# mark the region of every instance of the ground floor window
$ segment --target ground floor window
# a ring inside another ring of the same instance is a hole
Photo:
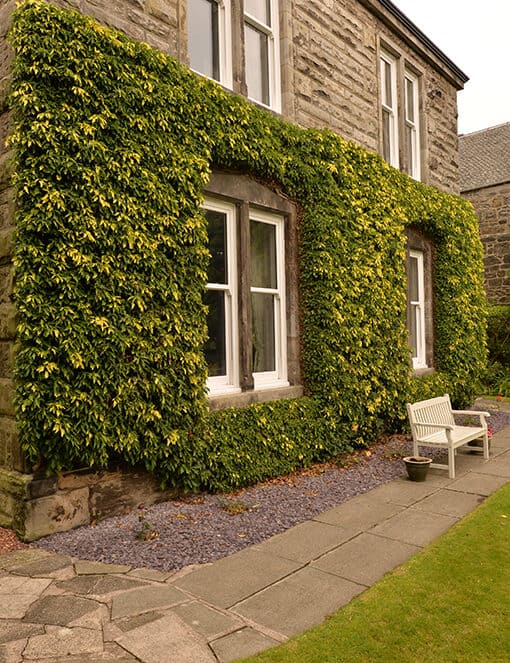
[[[282,214],[275,207],[276,194],[266,191],[264,186],[251,182],[242,199],[237,200],[208,193],[205,198],[203,208],[207,223],[210,258],[208,278],[204,300],[208,308],[208,339],[205,346],[205,355],[208,368],[207,388],[210,396],[233,394],[248,391],[286,387],[299,382],[299,360],[295,352],[299,344],[298,332],[297,287],[296,278],[289,284],[287,273],[289,269],[295,274],[296,265],[292,266],[298,248],[292,250],[293,238],[292,226],[296,224],[286,212],[292,206],[286,201],[282,203]],[[234,189],[239,196],[244,187],[224,185],[231,182],[230,177],[223,175],[216,189]],[[295,330],[289,343],[288,320]],[[272,202],[271,207],[262,207],[261,202]],[[289,291],[293,310],[288,307]],[[293,355],[289,359],[289,344]]]
[[[410,333],[410,340],[412,351],[413,368],[423,368],[427,366],[426,360],[425,319],[424,282],[424,265],[423,254],[421,251],[411,250],[409,257],[409,283]]]
[[[433,285],[433,260],[434,248],[432,242],[415,229],[408,229],[407,274],[407,319],[409,335],[409,342],[412,352],[412,365],[415,370],[432,368],[434,361],[434,308]]]

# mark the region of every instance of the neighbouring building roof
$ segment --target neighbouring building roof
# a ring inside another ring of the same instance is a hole
[[[463,192],[510,182],[510,122],[472,133],[459,136],[460,191]]]

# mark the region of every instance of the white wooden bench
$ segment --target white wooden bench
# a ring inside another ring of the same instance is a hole
[[[419,456],[419,446],[440,447],[448,449],[448,465],[433,463],[429,466],[444,469],[449,469],[449,478],[455,478],[455,454],[457,448],[464,445],[473,440],[481,438],[483,443],[483,455],[485,459],[489,458],[488,428],[486,418],[490,416],[489,412],[473,411],[462,411],[452,410],[449,395],[445,394],[444,396],[430,399],[412,404],[408,403],[407,408],[413,440],[413,454]],[[479,417],[479,426],[462,426],[455,423],[454,415],[467,415]]]

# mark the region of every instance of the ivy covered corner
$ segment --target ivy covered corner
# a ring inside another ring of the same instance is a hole
[[[75,12],[32,0],[16,9],[9,39],[14,52],[8,105],[14,200],[3,279],[13,285],[8,341],[13,357],[13,374],[2,379],[4,441],[4,473],[26,501],[32,499],[20,476],[42,471],[47,478],[81,467],[95,471],[118,465],[150,470],[166,486],[190,490],[226,490],[256,482],[370,443],[384,430],[399,430],[405,423],[405,403],[448,392],[458,406],[468,403],[486,359],[482,248],[472,206],[461,199],[416,182],[375,155],[327,130],[304,129],[291,124],[181,66],[175,60]]]

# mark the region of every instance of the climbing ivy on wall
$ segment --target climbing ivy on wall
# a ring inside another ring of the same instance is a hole
[[[17,228],[15,258],[18,334],[15,367],[17,418],[21,443],[31,460],[43,459],[50,471],[77,466],[103,466],[115,459],[157,470],[163,481],[189,487],[226,488],[258,480],[368,442],[381,428],[402,422],[405,400],[449,391],[457,402],[470,400],[473,381],[485,362],[485,311],[482,281],[482,253],[475,216],[469,203],[419,184],[388,166],[382,159],[326,130],[305,130],[289,124],[189,71],[171,58],[75,12],[29,0],[16,11],[10,37],[15,54],[10,101],[13,112],[14,183],[17,191]],[[213,166],[246,173],[296,199],[301,209],[300,283],[303,311],[303,371],[307,397],[208,414],[205,394],[206,368],[202,350],[207,331],[202,300],[208,259],[205,222],[198,205]],[[411,225],[423,231],[435,244],[436,373],[412,379],[405,321],[405,228]]]

